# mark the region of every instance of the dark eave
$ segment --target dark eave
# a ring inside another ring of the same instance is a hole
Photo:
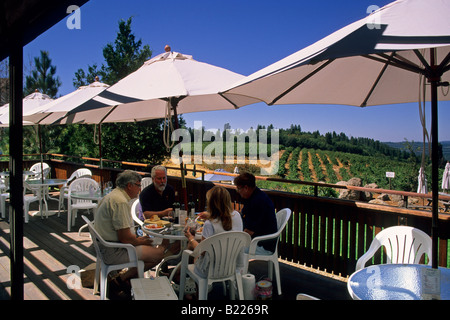
[[[0,3],[0,62],[10,55],[10,44],[19,41],[21,37],[23,47],[41,34],[63,19],[68,16],[67,9],[70,5],[76,5],[80,7],[90,0],[2,0]]]

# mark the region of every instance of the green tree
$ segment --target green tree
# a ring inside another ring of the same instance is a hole
[[[55,99],[59,88],[61,84],[59,77],[55,76],[56,72],[56,66],[53,66],[48,52],[40,50],[40,57],[34,57],[34,63],[35,65],[33,70],[31,71],[31,75],[26,77],[24,92],[25,96],[30,94],[38,90],[47,95]]]
[[[114,43],[108,43],[103,50],[103,56],[106,62],[99,68],[97,64],[88,67],[87,72],[82,69],[78,69],[73,80],[75,88],[92,83],[97,75],[103,82],[112,85],[139,68],[145,61],[151,57],[152,53],[148,45],[142,46],[142,42],[139,38],[136,42],[136,38],[131,29],[132,18],[130,17],[127,21],[119,20],[119,30]]]
[[[102,124],[102,157],[106,159],[151,163],[155,164],[160,162],[168,155],[163,143],[163,119],[158,119],[135,123],[110,123]],[[151,56],[152,52],[147,44],[143,46],[141,40],[137,40],[131,29],[132,17],[126,21],[119,21],[119,29],[114,43],[108,43],[103,50],[104,63],[99,68],[97,64],[88,66],[87,70],[79,69],[75,74],[73,83],[76,88],[92,83],[97,75],[105,83],[112,85],[136,70]],[[69,139],[64,143],[69,152],[87,152],[78,148],[76,143]],[[91,156],[98,156],[98,147],[94,150],[89,147]],[[95,128],[91,125],[92,129],[89,139],[93,140],[93,132]],[[74,131],[68,130],[64,133],[69,134]]]

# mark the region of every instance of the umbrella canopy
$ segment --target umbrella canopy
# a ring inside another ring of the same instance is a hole
[[[31,94],[26,96],[23,100],[23,116],[28,115],[32,113],[35,108],[42,106],[44,106],[53,101],[53,99],[47,95],[40,92],[37,90]],[[4,104],[0,109],[0,126],[9,126],[9,104]],[[26,125],[32,125],[33,123],[28,121],[24,121],[23,124]]]
[[[71,111],[57,123],[65,124],[72,123],[99,124],[99,132],[102,123],[113,122],[131,122],[162,118],[166,118],[169,125],[167,129],[171,129],[171,121],[172,112],[175,117],[175,127],[178,128],[177,115],[183,113],[231,109],[235,109],[239,106],[232,103],[218,93],[231,84],[244,78],[244,76],[222,68],[194,60],[191,56],[176,52],[172,52],[170,47],[166,45],[165,52],[147,61],[137,70],[119,81],[93,98]],[[182,171],[182,187],[185,205],[187,205],[187,198],[183,170]],[[172,146],[169,141],[171,134],[164,132],[164,141],[167,148]],[[255,98],[243,99],[243,103],[248,104],[261,101]],[[182,169],[182,162],[179,167]]]
[[[233,181],[235,177],[234,176],[226,175],[221,174],[221,173],[225,173],[230,174],[230,172],[228,172],[223,169],[217,169],[213,172],[215,173],[205,174],[204,176],[204,180],[207,181]],[[202,180],[202,178],[200,177],[196,179],[198,180]]]
[[[418,98],[419,75],[426,74],[430,65],[430,48],[436,48],[435,62],[441,62],[448,70],[450,37],[450,21],[447,14],[450,9],[450,1],[399,0],[380,9],[367,18],[358,21],[343,28],[310,46],[291,55],[267,67],[232,85],[231,89],[225,91],[223,95],[238,105],[241,99],[255,97],[264,101],[269,105],[306,103],[315,104],[335,104],[352,105],[361,107],[375,105],[416,102]],[[450,100],[450,95],[439,92],[439,100]],[[450,73],[442,74],[441,81],[450,81]],[[379,22],[378,29],[369,23],[375,21]]]
[[[308,47],[293,54],[265,68],[234,84],[222,94],[236,104],[249,97],[261,99],[270,105],[279,104],[340,104],[364,107],[374,105],[404,103],[418,101],[431,101],[432,128],[432,192],[433,206],[432,211],[433,267],[437,268],[438,222],[438,121],[437,100],[450,100],[450,95],[438,90],[438,86],[447,86],[450,79],[450,22],[447,15],[450,10],[450,0],[398,0],[374,12],[367,18],[354,22]]]
[[[442,188],[444,191],[450,189],[450,162],[447,162],[447,163],[444,170],[442,181]]]
[[[81,86],[76,90],[53,101],[47,104],[35,108],[28,113],[28,115],[24,115],[24,120],[39,124],[51,124],[63,117],[70,111],[79,106],[100,93],[109,87],[109,85],[99,82],[97,76],[96,81],[86,86]]]
[[[234,109],[238,107],[217,93],[233,83],[244,78],[244,76],[219,67],[194,60],[191,55],[168,51],[147,61],[136,71],[110,87],[91,100],[71,111],[60,123],[92,123],[115,122],[129,122],[160,118],[164,118],[173,111],[179,114],[193,112]],[[243,99],[245,104],[259,102],[259,99]]]

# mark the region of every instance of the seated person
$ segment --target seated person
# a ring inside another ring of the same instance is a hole
[[[137,237],[132,229],[133,223],[130,213],[131,208],[130,204],[130,200],[135,198],[139,195],[141,188],[140,184],[141,176],[135,172],[130,170],[126,170],[119,174],[116,181],[116,188],[102,199],[96,212],[94,227],[104,240],[111,242],[129,243],[136,247],[138,259],[144,261],[145,267],[145,271],[157,265],[163,259],[165,251],[169,244],[167,240],[157,247],[152,247],[152,240],[147,236]],[[105,264],[118,264],[125,263],[129,261],[127,250],[123,248],[111,248],[106,247],[102,248]],[[138,274],[136,268],[131,268],[120,275],[114,280],[122,283]]]
[[[216,234],[229,231],[243,231],[243,226],[241,217],[239,212],[233,210],[230,194],[226,188],[219,186],[215,186],[206,193],[207,212],[200,215],[206,220],[203,227],[202,234],[202,240],[203,240]],[[206,276],[209,261],[201,255],[195,262],[195,272],[203,276]],[[185,235],[189,241],[189,249],[193,250],[198,244],[198,240],[197,242],[188,227],[185,231]],[[238,260],[238,265],[242,265],[242,256]]]
[[[241,213],[243,221],[244,231],[248,233],[253,238],[274,233],[278,231],[274,205],[270,198],[261,190],[256,186],[255,177],[249,173],[242,173],[234,179],[234,183],[237,187],[237,191],[242,198],[244,206]],[[276,239],[270,239],[272,240],[261,241],[257,247],[256,254],[267,255],[271,254],[275,251]]]
[[[148,219],[157,214],[160,217],[167,216],[173,209],[173,204],[175,197],[174,187],[167,185],[167,174],[165,166],[154,166],[151,172],[152,184],[143,189],[139,197],[144,219]]]

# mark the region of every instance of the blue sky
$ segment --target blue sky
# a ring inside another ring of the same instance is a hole
[[[150,46],[154,56],[163,52],[166,44],[171,45],[172,50],[192,55],[194,59],[222,67],[244,75],[248,75],[309,45],[352,22],[365,17],[369,6],[373,5],[384,6],[392,1],[386,0],[318,1],[294,0],[176,0],[166,1],[144,0],[92,0],[81,7],[81,29],[68,29],[65,18],[24,48],[24,64],[29,64],[43,49],[48,51],[62,83],[59,94],[64,95],[75,90],[72,83],[76,71],[80,68],[87,69],[88,65],[103,63],[102,49],[106,44],[114,41],[118,30],[118,21],[133,16],[132,29],[137,38]],[[189,126],[194,127],[194,121],[201,121],[206,129],[223,129],[224,123],[230,123],[233,129],[246,130],[252,126],[273,124],[277,128],[286,128],[293,124],[300,124],[303,131],[318,131],[322,134],[334,131],[355,137],[367,137],[382,141],[422,141],[422,130],[420,122],[418,103],[360,108],[349,106],[300,105],[286,106],[270,106],[260,103],[236,110],[195,113],[182,115]],[[450,102],[439,102],[439,141],[450,140],[449,122],[450,116]],[[427,117],[428,123],[431,117],[428,112]]]

